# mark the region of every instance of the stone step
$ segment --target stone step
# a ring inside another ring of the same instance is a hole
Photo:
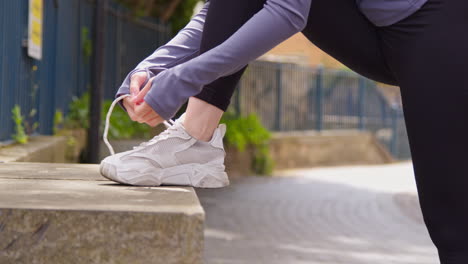
[[[101,177],[97,165],[27,163],[0,163],[0,263],[133,263],[202,263],[204,212],[193,188],[179,187],[135,187],[116,184]]]

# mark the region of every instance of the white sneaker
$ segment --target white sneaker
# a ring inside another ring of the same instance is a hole
[[[185,114],[183,116],[174,122],[166,123],[167,129],[159,135],[147,142],[141,144],[132,150],[112,155],[106,158],[101,162],[100,171],[103,176],[111,180],[124,184],[143,186],[178,185],[189,186],[204,188],[218,188],[230,185],[224,164],[225,153],[223,145],[223,138],[227,128],[224,124],[220,124],[216,130],[210,142],[199,141],[188,134],[185,130],[183,123]]]

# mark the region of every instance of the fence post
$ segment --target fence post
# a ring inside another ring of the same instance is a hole
[[[315,108],[314,101],[314,94],[315,90],[314,89],[315,83],[314,83],[311,81],[309,85],[309,88],[307,94],[307,124],[306,128],[309,129],[313,129],[314,127],[313,120],[314,122],[314,106]]]
[[[364,112],[364,101],[366,85],[366,80],[364,77],[360,76],[359,77],[359,82],[358,101],[358,126],[359,130],[363,130],[365,129]]]
[[[399,115],[398,108],[397,108],[393,106],[391,108],[391,120],[392,138],[390,144],[390,150],[391,154],[395,157],[399,157],[397,156],[398,132],[398,121]]]
[[[316,95],[315,99],[316,109],[316,130],[321,131],[323,128],[323,68],[324,67],[320,66],[317,68],[316,83]]]
[[[277,131],[281,131],[282,129],[282,125],[283,113],[282,108],[283,102],[282,75],[282,65],[283,64],[279,63],[276,66],[276,80],[277,96],[277,100],[276,107],[277,105],[276,112],[276,122],[275,127]]]
[[[240,103],[241,97],[241,88],[242,86],[240,81],[239,80],[237,87],[235,97],[235,106],[234,104],[236,114],[239,118],[241,115],[241,101]]]
[[[87,146],[88,150],[87,157],[87,161],[91,163],[99,163],[99,151],[100,139],[99,130],[100,132],[101,107],[103,96],[104,75],[105,73],[104,69],[105,65],[104,57],[105,55],[105,48],[104,44],[105,40],[105,34],[107,14],[107,0],[97,0],[95,8],[95,36],[93,53],[93,84],[90,93],[90,108],[89,117],[90,123],[88,131],[88,142]]]

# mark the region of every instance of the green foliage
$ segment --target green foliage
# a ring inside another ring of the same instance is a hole
[[[228,112],[223,115],[221,122],[226,124],[229,129],[226,132],[226,136],[225,136],[227,143],[232,145],[236,147],[239,151],[244,151],[247,145],[259,145],[263,143],[268,142],[271,136],[268,130],[266,130],[260,122],[257,116],[253,114],[249,115],[246,117],[238,117],[232,113]]]
[[[169,21],[171,23],[172,29],[174,33],[178,32],[181,29],[189,22],[193,14],[193,11],[196,5],[199,1],[200,0],[182,0],[174,12]]]
[[[175,0],[152,0],[155,2],[151,4],[150,2],[141,0],[115,0],[127,8],[132,12],[133,16],[137,18],[147,16],[153,17],[159,19],[165,15],[171,2],[177,1]],[[169,23],[171,24],[173,33],[177,32],[185,26],[190,20],[193,14],[193,11],[196,5],[201,0],[181,0],[172,14],[169,18]]]
[[[88,91],[79,98],[74,96],[72,100],[69,107],[69,112],[65,123],[68,128],[83,128],[87,129],[89,126],[89,100],[90,100]]]
[[[25,129],[27,135],[33,134],[36,130],[38,128],[39,124],[38,122],[33,122],[34,118],[35,117],[37,113],[37,109],[33,108],[29,113],[25,119],[23,121]]]
[[[26,144],[28,141],[28,136],[25,131],[24,124],[24,116],[21,115],[21,110],[19,106],[20,105],[15,105],[12,110],[12,118],[15,124],[15,134],[12,135],[13,139],[18,143],[22,144]]]
[[[67,146],[70,147],[75,147],[77,143],[77,139],[73,136],[69,136],[67,139]]]
[[[137,122],[132,121],[129,117],[127,113],[120,107],[116,106],[114,109],[110,119],[109,135],[109,139],[120,139],[143,138],[151,138],[151,127],[145,124],[141,124]],[[109,108],[112,102],[111,100],[105,100],[103,106],[101,117],[102,121],[102,126],[104,127],[106,115]]]
[[[58,130],[63,127],[64,122],[63,113],[61,110],[57,109],[54,115],[53,133],[56,134],[57,134]]]
[[[93,49],[92,45],[92,41],[89,36],[90,32],[89,28],[85,27],[82,27],[81,32],[81,43],[83,55],[85,60],[88,61],[92,54]]]
[[[226,124],[228,129],[227,129],[225,137],[226,143],[237,148],[238,150],[242,152],[248,147],[253,147],[254,159],[252,162],[252,168],[255,173],[263,175],[271,175],[273,168],[273,162],[269,153],[269,141],[271,137],[270,133],[261,123],[257,115],[251,114],[245,117],[239,117],[232,113],[228,112],[224,114],[221,122]]]
[[[109,139],[119,139],[142,138],[147,138],[151,137],[151,127],[145,124],[141,124],[133,121],[129,118],[127,113],[120,107],[116,105],[110,119]],[[81,98],[74,98],[70,105],[68,115],[66,119],[65,126],[68,128],[89,128],[89,93],[85,93]],[[111,100],[105,100],[102,107],[101,114],[101,119],[102,129],[104,128],[105,120],[107,112],[112,102]]]
[[[256,146],[254,154],[254,160],[252,166],[253,171],[257,174],[260,175],[271,175],[273,172],[274,164],[273,160],[270,155],[269,149],[269,145],[266,143]]]

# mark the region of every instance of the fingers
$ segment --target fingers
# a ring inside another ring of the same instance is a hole
[[[146,72],[135,72],[131,77],[130,88],[130,92],[132,96],[133,97],[137,96],[140,91],[141,86],[145,83],[147,79],[147,75]]]
[[[127,111],[130,111],[130,109],[133,113],[134,109],[134,105],[132,103],[131,99],[128,97],[127,97],[123,99],[123,105]]]
[[[135,114],[134,109],[134,105],[131,101],[131,99],[127,97],[127,98],[124,99],[123,104],[125,108],[126,109],[129,116],[132,121],[136,121],[137,120],[137,116]]]
[[[135,107],[135,111],[134,109],[135,115],[137,120],[134,120],[140,123],[146,123],[151,126],[154,126],[162,122],[164,120],[145,102],[141,103],[143,104],[137,105]]]
[[[155,118],[146,122],[146,124],[148,124],[150,126],[154,127],[163,122],[164,120],[160,117],[156,117],[158,118]]]
[[[139,104],[143,102],[145,96],[151,88],[152,86],[152,82],[155,77],[154,77],[152,78],[151,78],[142,90],[138,93],[136,97],[133,98],[134,105],[135,104]]]
[[[163,122],[165,120],[157,114],[143,99],[146,94],[151,88],[152,80],[155,78],[151,78],[142,90],[138,92],[136,96],[131,98],[124,98],[123,104],[126,109],[128,114],[132,121],[135,121],[141,123],[145,123],[151,126],[155,126]],[[133,88],[131,85],[131,90],[135,88],[142,79],[143,75],[137,73],[132,76],[132,80]],[[146,74],[144,77],[146,78]]]

